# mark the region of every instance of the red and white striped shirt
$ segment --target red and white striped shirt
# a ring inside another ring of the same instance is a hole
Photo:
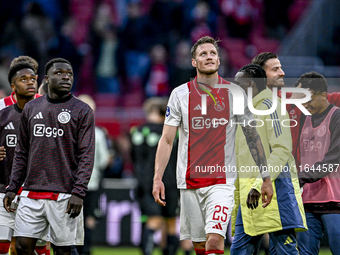
[[[15,92],[12,92],[10,96],[0,99],[0,110],[8,106],[15,104],[17,102],[15,98],[14,97]],[[35,94],[34,98],[37,98],[42,96],[38,94]]]

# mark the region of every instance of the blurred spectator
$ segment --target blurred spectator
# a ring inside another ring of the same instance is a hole
[[[111,10],[109,5],[103,3],[98,6],[95,18],[93,23],[92,30],[92,34],[91,43],[93,48],[94,60],[95,71],[96,75],[97,87],[98,91],[103,93],[108,92],[118,94],[120,91],[120,86],[118,78],[117,54],[118,44],[118,40],[116,30],[113,26],[113,23],[111,17],[112,15]]]
[[[204,36],[209,36],[214,37],[216,32],[216,15],[211,11],[210,7],[207,2],[203,1],[199,1],[195,6],[192,12],[193,23],[191,28],[190,35],[192,42],[195,42],[200,38]]]
[[[123,157],[121,152],[119,149],[117,142],[113,137],[107,136],[107,140],[109,151],[109,155],[110,155],[109,159],[109,163],[104,173],[104,178],[122,178],[122,176],[124,168],[123,161]]]
[[[245,39],[249,39],[250,34],[253,24],[253,16],[256,11],[253,4],[254,0],[221,0],[220,4],[222,12],[226,18],[226,26],[228,30],[229,36],[241,38]]]
[[[32,2],[30,2],[26,7],[25,13],[22,20],[21,25],[23,31],[26,37],[30,43],[30,52],[32,52],[32,57],[36,59],[40,63],[46,63],[49,59],[48,52],[52,45],[52,41],[56,39],[56,35],[52,20],[47,16],[43,12],[39,4]],[[43,72],[42,67],[40,67],[38,74],[42,74]]]
[[[275,38],[279,39],[283,39],[290,25],[288,17],[288,11],[291,5],[294,1],[295,0],[284,0],[286,1],[278,0],[264,0],[263,5],[264,3],[264,12],[265,24],[268,29],[268,35]]]
[[[9,67],[11,62],[11,60],[7,54],[1,54],[0,57],[0,91],[2,92],[0,96],[2,98],[10,95],[12,91],[10,84],[8,82],[7,76]]]
[[[149,51],[153,41],[154,27],[147,16],[142,14],[141,8],[139,3],[133,1],[128,4],[128,17],[126,25],[124,29],[121,34],[122,46],[124,47],[125,57],[125,64],[127,79],[130,86],[137,87],[142,87],[142,81],[146,74],[149,63],[149,58],[147,52]]]
[[[220,62],[219,71],[219,75],[225,79],[229,80],[229,78],[233,77],[233,76],[236,71],[237,70],[233,70],[232,65],[231,65],[228,52],[223,48],[220,48],[219,50]]]
[[[135,175],[138,181],[138,186],[136,194],[141,210],[143,216],[147,218],[142,231],[142,250],[144,255],[151,255],[153,251],[154,245],[153,237],[154,233],[165,225],[165,231],[161,245],[164,255],[175,255],[179,242],[176,233],[176,219],[178,207],[179,191],[177,190],[176,179],[177,143],[176,138],[167,169],[163,178],[166,189],[165,195],[167,203],[166,207],[162,207],[155,202],[152,193],[153,180],[155,156],[159,140],[161,136],[164,122],[167,104],[167,99],[155,97],[147,99],[143,105],[144,111],[146,115],[146,123],[139,127],[133,127],[131,130],[131,139],[133,147],[132,153],[133,157]]]
[[[74,75],[74,88],[76,88],[78,84],[78,80],[79,70],[82,60],[82,52],[77,48],[75,44],[72,40],[72,36],[76,29],[77,29],[76,24],[74,18],[67,18],[61,26],[59,32],[55,38],[54,42],[49,51],[49,58],[58,57],[65,58],[69,60],[72,64]]]
[[[145,89],[147,97],[162,96],[168,96],[170,92],[169,81],[169,77],[167,51],[163,45],[158,44],[152,47],[150,54],[151,63]]]
[[[188,81],[188,79],[193,78],[196,76],[196,71],[193,67],[191,61],[192,56],[191,55],[191,44],[186,40],[182,40],[176,45],[174,57],[171,67],[170,75],[170,79],[171,89],[172,89]]]
[[[88,184],[88,190],[84,199],[84,206],[83,208],[85,224],[84,226],[85,232],[84,246],[76,247],[80,255],[91,255],[92,237],[92,232],[96,225],[96,217],[100,216],[95,214],[99,197],[99,193],[98,191],[102,177],[102,171],[107,167],[109,160],[109,152],[107,144],[107,140],[105,132],[100,128],[96,126],[95,129],[95,155],[93,171],[90,180]],[[94,101],[91,96],[87,95],[79,95],[78,98],[87,104],[95,111],[96,106]]]
[[[162,44],[166,46],[164,47],[170,48],[174,43],[174,42],[179,35],[180,30],[183,25],[183,21],[182,6],[180,1],[170,0],[157,0],[152,4],[149,15],[151,19],[151,21],[155,26],[155,36],[154,41],[158,44]]]

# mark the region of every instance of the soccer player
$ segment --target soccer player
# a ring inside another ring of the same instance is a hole
[[[261,179],[258,179],[258,174],[248,171],[242,171],[242,169],[254,169],[251,167],[256,166],[246,145],[246,139],[239,128],[237,131],[236,138],[236,151],[237,167],[241,170],[235,184],[236,188],[235,195],[235,205],[232,216],[233,227],[235,234],[231,248],[231,255],[246,254],[257,254],[260,247],[260,241],[264,233],[269,233],[272,243],[274,244],[275,254],[298,254],[296,236],[295,231],[303,231],[307,229],[306,222],[295,164],[294,158],[291,152],[292,148],[291,134],[289,126],[282,126],[282,121],[289,118],[288,113],[281,115],[281,107],[279,97],[277,107],[273,113],[266,115],[260,115],[256,116],[256,128],[260,136],[265,152],[270,174],[273,184],[274,195],[270,206],[266,209],[257,206],[258,197],[260,197],[260,189]],[[256,110],[266,110],[272,107],[273,95],[271,90],[266,87],[267,81],[265,71],[258,65],[252,63],[241,68],[237,73],[235,77],[235,83],[242,87],[248,94],[248,87],[252,88],[253,105]],[[256,203],[254,204],[253,199],[255,199]]]
[[[2,203],[6,191],[5,189],[9,184],[10,177],[15,148],[17,143],[21,112],[27,102],[33,99],[37,91],[36,75],[33,66],[27,63],[21,62],[23,63],[18,63],[11,66],[8,73],[8,79],[11,86],[16,95],[17,103],[5,108],[0,111],[0,145],[5,153],[2,161],[0,161],[0,198]],[[14,212],[7,213],[2,205],[0,208],[0,254],[8,254],[8,252],[14,229]],[[11,250],[11,254],[16,254],[15,251]]]
[[[284,86],[284,82],[283,77],[285,75],[278,57],[275,53],[268,52],[264,52],[259,54],[253,58],[252,63],[260,65],[265,71],[267,76],[267,87],[271,89],[271,91],[273,87],[278,87],[279,89]],[[302,113],[295,105],[287,105],[287,110],[291,119],[294,120],[296,125],[291,125],[291,132],[292,136],[293,148],[292,155],[293,153],[295,159],[297,168],[298,168],[300,164],[299,141],[299,130],[301,130],[300,121]],[[327,93],[327,97],[328,101],[336,106],[340,106],[340,92],[335,92],[333,93]],[[281,90],[278,91],[278,96],[281,97]],[[288,97],[292,96],[289,93]]]
[[[176,233],[176,220],[179,197],[179,192],[176,186],[176,170],[177,152],[177,138],[174,142],[175,149],[172,151],[164,177],[164,181],[166,188],[167,206],[163,207],[155,202],[152,193],[153,169],[158,142],[161,136],[167,107],[167,99],[158,97],[154,97],[146,100],[143,105],[144,110],[147,122],[139,127],[133,127],[131,130],[131,139],[133,147],[133,158],[135,174],[138,181],[138,186],[136,194],[142,213],[147,218],[142,231],[142,250],[144,255],[151,255],[153,251],[154,245],[153,236],[154,232],[160,229],[164,229],[162,236],[162,241],[160,246],[163,250],[163,254],[174,255],[178,247],[179,242]]]
[[[234,146],[235,142],[236,123],[241,123],[250,149],[263,177],[263,181],[261,190],[263,207],[265,207],[270,203],[273,192],[271,181],[269,174],[263,171],[261,165],[266,167],[266,159],[260,138],[255,128],[247,125],[253,118],[246,104],[244,108],[245,115],[233,115],[232,104],[233,97],[228,89],[215,90],[215,84],[230,84],[218,75],[218,68],[220,64],[217,41],[207,36],[199,39],[192,48],[192,65],[196,68],[197,76],[193,81],[183,84],[172,91],[168,104],[162,136],[159,142],[156,156],[153,189],[153,194],[156,202],[164,206],[166,205],[165,189],[162,180],[163,175],[170,156],[174,139],[179,128],[179,142],[177,166],[177,186],[180,190],[180,206],[181,210],[180,239],[192,239],[196,254],[224,254],[224,240],[231,211],[234,204],[234,189],[236,162]],[[206,102],[206,105],[201,104],[201,95]],[[213,92],[214,98],[209,97]],[[245,97],[244,93],[239,96]],[[205,110],[207,114],[202,114]]]
[[[37,84],[37,80],[38,76],[37,77],[38,64],[36,60],[28,56],[20,56],[12,60],[10,67],[11,68],[15,65],[19,64],[20,63],[27,63],[33,67],[36,75],[36,79],[35,83]],[[11,95],[2,99],[0,99],[0,110],[6,107],[16,103],[17,101],[16,93],[13,89],[13,86]],[[39,93],[34,96],[34,98],[40,97]]]
[[[300,183],[303,188],[302,196],[307,220],[308,231],[299,233],[297,236],[300,254],[319,254],[320,242],[325,231],[327,233],[329,245],[333,254],[339,254],[340,248],[340,175],[339,171],[340,157],[340,112],[339,108],[329,103],[327,99],[327,82],[323,75],[316,72],[310,72],[302,75],[296,83],[302,85],[301,88],[309,88],[312,93],[312,100],[304,104],[305,108],[313,115],[309,116],[303,115],[301,119],[300,143],[301,165],[301,172],[299,172]]]
[[[283,87],[284,87],[284,82],[283,78],[285,74],[282,68],[280,61],[275,53],[267,52],[265,52],[258,55],[253,58],[252,63],[255,64],[259,65],[265,70],[267,78],[267,87],[272,90],[273,87],[277,87],[279,89]]]
[[[70,62],[60,57],[49,61],[45,67],[45,78],[49,86],[48,94],[26,104],[21,117],[19,136],[14,158],[10,183],[6,190],[4,201],[5,209],[9,212],[13,211],[10,206],[18,190],[23,184],[23,190],[20,196],[20,201],[16,214],[16,221],[14,234],[17,238],[16,249],[18,254],[32,254],[36,243],[38,239],[44,239],[47,233],[50,232],[50,240],[54,247],[54,254],[70,255],[72,245],[82,244],[83,240],[78,240],[77,231],[78,216],[81,212],[83,201],[92,170],[94,158],[94,121],[93,112],[89,106],[76,98],[70,93],[73,83],[73,72]]]

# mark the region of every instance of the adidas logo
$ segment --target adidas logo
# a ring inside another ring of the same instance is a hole
[[[222,227],[220,223],[217,224],[211,228],[216,229],[222,230]]]
[[[283,244],[286,245],[287,245],[293,242],[293,240],[288,236],[285,243]]]
[[[42,113],[40,112],[33,118],[36,119],[43,119]]]
[[[15,128],[12,122],[10,122],[4,129],[10,130],[14,130]]]
[[[199,104],[193,109],[196,110],[202,110],[200,105]]]

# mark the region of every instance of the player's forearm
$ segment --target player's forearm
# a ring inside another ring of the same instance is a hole
[[[167,138],[162,137],[159,142],[156,154],[155,163],[155,167],[154,180],[162,180],[163,175],[166,167],[168,163],[171,153],[173,145],[173,143],[168,140],[165,139]]]
[[[263,179],[269,176],[269,174],[267,171],[267,163],[263,146],[259,135],[255,127],[247,126],[246,127],[242,127],[243,132],[245,136],[250,152],[255,162],[258,167],[260,172]]]

